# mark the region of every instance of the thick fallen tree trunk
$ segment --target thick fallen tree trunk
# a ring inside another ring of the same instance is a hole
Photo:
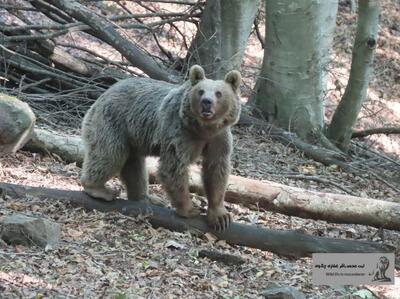
[[[380,228],[384,228],[396,230],[400,230],[400,204],[396,203],[379,200],[332,193],[315,192],[288,186],[268,181],[259,181],[238,176],[231,175],[229,179],[228,187],[225,198],[227,202],[240,204],[255,210],[267,210],[308,219],[324,220],[329,222],[342,223],[364,224]],[[190,191],[200,195],[204,195],[201,179],[201,172],[199,167],[191,167],[190,178]],[[156,179],[157,164],[157,160],[153,159],[147,159],[147,163],[151,179]]]
[[[227,202],[241,204],[254,209],[263,209],[303,218],[324,220],[337,223],[349,223],[369,225],[374,227],[400,230],[400,204],[398,203],[346,195],[309,191],[302,189],[283,185],[272,182],[254,180],[237,176],[230,176],[226,197]],[[70,162],[82,163],[82,145],[79,137],[65,137],[57,135],[45,130],[36,129],[33,139],[29,142],[25,148],[30,150],[54,153]],[[204,194],[201,182],[200,169],[194,165],[191,169],[190,186],[191,191],[202,195]],[[156,181],[157,159],[153,158],[146,159],[151,181]]]
[[[353,253],[376,252],[393,252],[394,248],[388,245],[365,241],[359,241],[318,237],[299,233],[292,231],[283,231],[266,229],[251,225],[247,225],[238,223],[233,223],[229,229],[223,232],[218,232],[211,229],[206,223],[205,216],[200,216],[195,218],[189,219],[178,217],[173,210],[146,204],[142,202],[132,201],[128,201],[120,199],[113,202],[106,202],[93,199],[82,192],[26,186],[11,184],[0,183],[0,194],[6,194],[11,197],[18,198],[28,195],[43,199],[58,200],[69,202],[82,206],[88,209],[93,209],[103,211],[118,211],[124,214],[132,216],[146,215],[150,223],[156,227],[164,227],[176,231],[183,231],[187,230],[204,233],[211,232],[219,238],[224,240],[233,245],[241,245],[245,246],[273,252],[280,255],[290,257],[300,257],[311,256],[312,253]]]

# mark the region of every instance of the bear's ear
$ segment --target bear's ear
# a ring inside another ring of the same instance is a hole
[[[193,65],[190,69],[189,76],[192,86],[193,86],[203,79],[205,79],[205,73],[202,67],[198,65]]]
[[[237,92],[238,94],[240,86],[241,82],[241,75],[238,71],[234,70],[226,74],[225,78],[225,82],[231,85],[236,94]]]

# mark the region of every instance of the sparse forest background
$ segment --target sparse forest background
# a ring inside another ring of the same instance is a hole
[[[263,182],[267,180],[291,187],[316,191],[336,194],[381,200],[389,204],[400,204],[400,6],[399,0],[381,0],[378,11],[368,6],[379,1],[361,1],[333,0],[309,6],[309,0],[297,1],[298,9],[318,20],[315,24],[282,17],[287,23],[272,22],[276,11],[290,15],[292,8],[272,1],[238,0],[227,1],[169,0],[146,1],[56,0],[0,0],[0,93],[15,96],[30,105],[37,118],[36,130],[38,139],[51,140],[47,135],[40,136],[40,129],[66,136],[79,135],[83,115],[100,94],[117,81],[131,76],[148,77],[180,84],[184,80],[191,65],[201,63],[210,78],[220,78],[230,69],[239,69],[242,75],[241,99],[243,103],[242,119],[234,129],[233,175]],[[143,297],[160,296],[166,285],[174,296],[210,298],[215,294],[225,298],[257,297],[270,279],[300,289],[310,298],[336,298],[356,293],[364,288],[313,287],[308,276],[310,260],[304,257],[291,261],[270,253],[227,244],[210,234],[200,237],[153,228],[147,223],[116,213],[90,212],[59,202],[43,206],[41,199],[33,197],[26,201],[18,199],[0,199],[0,216],[21,212],[48,216],[63,224],[64,249],[45,252],[17,248],[17,253],[0,243],[0,291],[32,297],[39,295],[67,298],[81,295],[84,287],[89,297],[129,298],[139,289]],[[283,215],[277,206],[240,206],[233,197],[227,205],[238,222],[275,229],[294,230],[317,236],[371,241],[393,245],[399,251],[399,231],[359,224],[334,224],[319,215],[310,219],[312,212],[295,207],[294,212]],[[0,182],[80,191],[78,162],[55,147],[37,150],[29,143],[22,151],[0,158]],[[217,250],[244,258],[245,265],[222,265],[199,257],[198,249]],[[400,291],[397,285],[392,288],[366,287],[377,298],[394,298]],[[351,106],[343,107],[346,115],[354,107],[359,106],[334,128],[332,120],[339,104],[347,97]],[[194,194],[195,203],[204,207],[204,198]],[[151,187],[153,192],[163,193],[156,181]],[[349,85],[349,77],[352,71],[354,80],[363,84]],[[127,274],[122,255],[128,260],[131,273]],[[37,269],[35,257],[41,257],[42,270]],[[362,30],[358,30],[360,16],[366,21]],[[356,39],[358,32],[367,33],[367,38]],[[332,209],[330,217],[340,216],[340,211]],[[352,66],[357,59],[368,63]],[[23,281],[27,276],[37,277],[29,282]],[[67,280],[82,277],[70,285]],[[118,179],[112,185],[122,188]],[[22,266],[26,272],[15,271]],[[64,277],[56,284],[58,276]]]
[[[2,1],[1,5],[3,9],[1,30],[3,63],[2,68],[2,86],[9,92],[24,97],[39,112],[39,118],[53,126],[79,128],[79,123],[70,120],[82,115],[99,94],[117,80],[129,76],[147,76],[173,82],[182,82],[190,65],[196,63],[204,65],[210,77],[218,77],[221,69],[240,68],[244,78],[242,93],[244,102],[256,95],[255,84],[261,69],[265,43],[265,4],[258,1],[233,1],[232,5],[215,9],[220,20],[231,20],[232,26],[215,23],[211,20],[212,14],[208,11],[204,14],[205,2],[199,1],[55,1],[11,1]],[[354,129],[385,127],[395,127],[398,121],[395,111],[398,92],[396,54],[396,46],[395,39],[385,38],[397,29],[395,24],[387,29],[381,29],[371,86]],[[339,14],[334,31],[332,48],[328,41],[329,61],[322,61],[322,66],[328,73],[328,86],[324,91],[325,121],[328,125],[331,121],[332,115],[346,88],[351,64],[351,56],[357,24],[356,7],[352,7],[351,19],[345,19]],[[226,59],[223,53],[214,53],[221,61],[219,66],[207,56],[213,51],[213,44],[219,44],[224,51],[229,51],[222,41],[216,43],[215,38],[205,27],[204,22],[222,31],[213,35],[225,36],[226,41],[235,40],[234,35],[226,29],[235,26],[236,39],[241,39],[241,43],[233,48],[245,51],[243,60],[237,51]],[[398,154],[399,150],[393,136],[379,136],[384,139],[389,151]],[[353,2],[339,1],[340,9],[348,9]],[[236,16],[229,11],[231,6],[240,11]],[[388,3],[388,8],[396,9],[396,4]],[[57,118],[53,121],[52,112],[57,112]],[[47,96],[47,101],[43,102],[40,95]],[[60,113],[57,105],[61,105],[64,115]],[[334,12],[336,0],[330,4]],[[386,20],[383,8],[382,23]],[[211,66],[219,70],[213,72]],[[378,104],[379,108],[369,108]]]

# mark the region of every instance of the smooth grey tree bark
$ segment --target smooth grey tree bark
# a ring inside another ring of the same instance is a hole
[[[208,77],[215,79],[220,79],[229,71],[240,67],[249,35],[260,4],[260,0],[208,0],[205,7],[197,33],[188,52],[186,59],[189,65],[200,64],[205,70]]]
[[[273,122],[279,126],[296,133],[304,140],[320,143],[326,146],[331,143],[323,136],[324,116],[324,99],[326,92],[326,68],[329,61],[329,56],[335,25],[338,1],[334,0],[327,1],[311,0],[290,1],[286,0],[265,0],[266,16],[266,36],[264,56],[262,67],[255,89],[255,94],[251,102],[256,105],[269,122]]]
[[[376,43],[379,19],[379,0],[360,0],[359,2],[357,30],[352,53],[352,61],[349,80],[342,98],[334,114],[330,125],[328,129],[328,137],[341,149],[346,152],[348,150],[353,131],[353,127],[356,121],[363,102],[365,100],[372,69],[373,60]]]

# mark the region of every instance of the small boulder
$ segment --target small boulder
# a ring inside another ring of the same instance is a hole
[[[23,102],[15,97],[0,93],[0,153],[13,153],[22,147],[30,139],[36,119],[34,114],[29,105]]]
[[[2,239],[7,243],[13,245],[22,245],[27,246],[36,245],[41,247],[45,247],[48,245],[53,246],[58,243],[60,236],[60,225],[53,221],[47,219],[16,214],[14,215],[6,216],[0,219],[0,238]]]
[[[262,290],[261,296],[262,296],[267,299],[304,299],[306,298],[304,294],[295,288],[290,286],[273,286],[263,291]]]

